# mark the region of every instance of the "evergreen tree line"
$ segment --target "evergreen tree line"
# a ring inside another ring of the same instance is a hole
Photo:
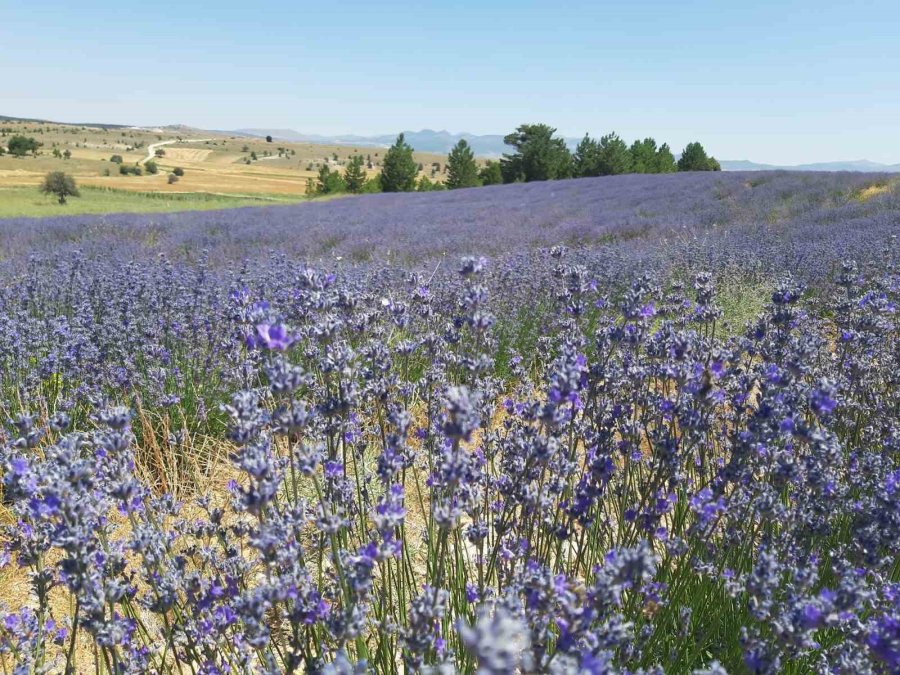
[[[668,144],[657,145],[656,140],[650,137],[634,141],[630,146],[614,132],[604,135],[598,140],[586,134],[573,153],[569,150],[563,138],[556,136],[556,129],[544,124],[524,124],[503,139],[514,151],[503,155],[499,162],[490,160],[480,167],[470,146],[465,139],[460,140],[448,155],[446,182],[432,181],[426,176],[416,179],[421,166],[414,161],[412,148],[401,133],[385,156],[381,174],[376,178],[367,178],[363,156],[354,156],[343,173],[325,166],[320,169],[318,179],[308,181],[307,191],[311,194],[420,191],[465,188],[504,183],[525,182],[636,173],[670,173],[678,171],[720,171],[722,166],[698,142],[688,143],[677,162]]]
[[[525,124],[504,138],[504,142],[514,149],[513,153],[505,154],[500,161],[501,175],[505,183],[614,175],[630,173],[669,173],[679,171],[720,171],[721,167],[718,161],[708,155],[701,144],[696,142],[688,144],[677,162],[668,144],[657,145],[656,140],[650,137],[634,141],[630,146],[615,133],[610,133],[597,140],[586,134],[579,143],[574,153],[570,152],[563,139],[554,135],[557,130],[545,124]]]

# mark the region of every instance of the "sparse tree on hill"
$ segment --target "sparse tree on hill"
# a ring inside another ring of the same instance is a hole
[[[174,173],[169,173],[167,177],[167,181],[170,185],[175,183],[179,181],[179,176],[177,175],[173,172]]]
[[[627,145],[618,135],[613,132],[600,138],[598,154],[600,175],[615,175],[629,173],[632,168],[631,156]]]
[[[241,152],[244,153],[250,152],[249,151],[249,146],[245,145],[243,145]]]
[[[258,159],[257,155],[255,151],[252,151],[250,157],[251,160],[255,161]]]
[[[71,158],[72,154],[70,150],[66,149],[62,154],[63,159],[68,160]]]
[[[26,137],[21,135],[17,135],[11,137],[7,144],[7,148],[10,154],[16,157],[22,157],[30,152],[36,157],[38,149],[43,145],[31,137]]]
[[[110,162],[118,164],[122,164],[123,160],[122,156],[117,154],[115,154],[110,157]]]
[[[58,148],[53,148],[52,153],[51,153],[54,158],[61,158],[62,154]]]
[[[73,178],[61,171],[55,171],[47,174],[39,188],[41,193],[54,195],[58,199],[58,203],[62,205],[66,204],[66,198],[70,196],[79,197],[80,193]]]
[[[525,124],[519,126],[516,131],[504,137],[504,143],[516,149],[514,154],[505,154],[501,160],[501,169],[504,182],[555,180],[569,177],[571,173],[571,155],[563,139],[554,136],[556,129],[544,124]]]
[[[364,161],[362,155],[355,155],[350,160],[344,174],[344,181],[348,192],[356,194],[361,192],[366,182],[367,176],[366,172],[363,166]]]
[[[499,184],[503,183],[503,178],[501,168],[499,162],[491,160],[488,160],[479,172],[479,177],[481,184],[486,186]]]
[[[382,190],[387,192],[415,191],[416,185],[417,165],[413,158],[413,148],[405,142],[404,134],[400,133],[394,145],[385,154],[382,172],[380,178]]]
[[[165,150],[161,148],[157,148],[155,151],[155,155],[157,158],[161,158],[165,156]]]
[[[150,160],[146,162],[145,161],[144,166],[145,170],[150,174],[158,174],[158,165],[152,160]]]
[[[267,135],[266,137],[266,141],[267,143],[271,143],[273,142],[273,138],[271,135]]]
[[[180,167],[175,167],[173,170],[174,175],[181,177],[184,175],[184,170]]]
[[[2,156],[6,153],[6,149],[4,146],[0,145],[0,156]]]
[[[480,185],[477,166],[474,153],[465,139],[461,139],[450,152],[447,159],[448,175],[446,187],[450,189],[455,189],[473,187]]]
[[[721,168],[718,161],[711,157],[707,156],[706,152],[702,145],[698,142],[694,142],[688,144],[683,151],[682,155],[677,164],[678,171],[719,171]]]

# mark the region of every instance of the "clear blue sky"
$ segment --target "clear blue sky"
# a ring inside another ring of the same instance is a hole
[[[568,136],[615,131],[628,140],[652,134],[677,149],[697,138],[718,158],[788,163],[860,158],[900,163],[900,1],[712,0],[593,2],[468,1],[408,2],[343,0],[310,3],[293,0],[242,2],[41,1],[0,0],[0,114],[78,121],[102,121],[147,125],[178,123],[220,129],[247,127],[290,128],[309,133],[383,133],[422,128],[505,134],[522,122],[548,122]]]

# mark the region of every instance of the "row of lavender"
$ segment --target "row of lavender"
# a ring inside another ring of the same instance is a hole
[[[246,264],[237,264],[234,232],[213,232],[214,223],[125,223],[120,232],[73,223],[70,243],[62,225],[34,223],[9,240],[35,257],[6,260],[1,301],[3,415],[12,419],[2,449],[3,586],[29,589],[7,608],[0,630],[0,655],[20,672],[422,672],[691,672],[892,672],[900,666],[900,417],[896,195],[856,201],[860,178],[775,176],[782,215],[762,227],[733,214],[768,208],[745,195],[769,184],[703,183],[715,196],[686,191],[685,211],[611,238],[591,214],[580,224],[597,234],[590,245],[526,252],[528,244],[559,233],[533,224],[544,216],[557,227],[567,216],[531,209],[520,243],[488,263],[472,257],[459,266],[434,256],[410,269],[332,261],[316,272],[284,252],[245,247]],[[750,273],[770,276],[772,291],[763,314],[742,330],[724,333],[715,281]],[[305,228],[292,233],[275,218],[274,229],[287,251],[312,253]],[[547,187],[583,186],[558,208],[583,208],[605,179]],[[425,245],[432,254],[466,245],[451,227]],[[678,176],[647,184],[645,205],[663,201]],[[699,218],[703,201],[729,203],[730,220]],[[375,224],[388,221],[375,198],[367,206]],[[618,209],[633,198],[622,181]]]

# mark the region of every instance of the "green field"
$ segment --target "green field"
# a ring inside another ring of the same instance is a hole
[[[40,194],[36,187],[0,188],[0,218],[28,216],[51,216],[85,214],[97,214],[121,212],[169,212],[191,210],[206,210],[283,203],[296,203],[306,199],[279,195],[225,195],[201,192],[182,193],[144,192],[86,187],[80,187],[81,198],[71,197],[65,205],[58,204],[55,197]]]

